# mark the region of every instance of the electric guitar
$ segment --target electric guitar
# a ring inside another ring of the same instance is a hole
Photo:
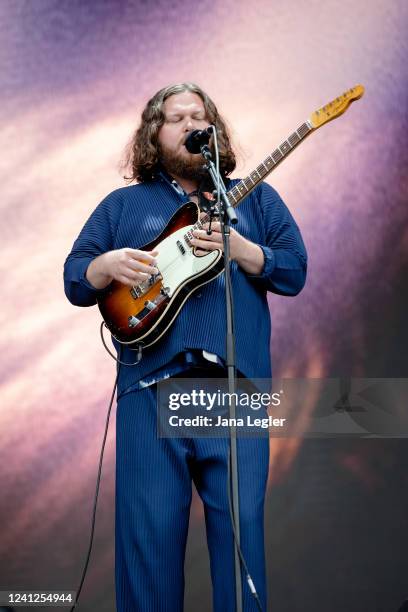
[[[211,251],[204,255],[197,256],[191,242],[193,230],[202,228],[209,216],[199,219],[200,210],[197,204],[189,201],[178,209],[160,235],[139,249],[146,251],[158,250],[156,260],[159,273],[131,287],[124,285],[117,281],[112,282],[108,291],[98,299],[98,305],[106,326],[116,340],[125,345],[135,348],[151,346],[163,336],[174,321],[185,302],[196,289],[216,278],[223,271],[224,265],[223,253],[219,250]],[[227,192],[228,198],[233,207],[237,206],[313,131],[344,113],[350,104],[364,95],[364,86],[357,85],[315,112],[301,125],[253,171]]]

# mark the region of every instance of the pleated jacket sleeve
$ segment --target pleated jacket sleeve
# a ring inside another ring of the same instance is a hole
[[[114,248],[114,239],[123,206],[121,189],[118,189],[107,196],[94,211],[85,224],[74,244],[64,264],[64,287],[66,296],[71,303],[78,306],[90,306],[96,304],[97,296],[104,292],[95,288],[86,280],[86,271],[91,261],[100,255]]]
[[[280,295],[293,296],[298,294],[305,284],[307,271],[307,252],[299,229],[291,213],[278,194],[268,183],[263,183],[257,190],[256,196],[261,210],[265,235],[264,243],[258,243],[264,254],[265,263],[260,275],[248,275],[252,281],[267,290]]]

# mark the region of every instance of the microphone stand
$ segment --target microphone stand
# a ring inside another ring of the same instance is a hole
[[[202,154],[206,161],[206,167],[211,177],[218,196],[216,205],[220,213],[220,221],[223,238],[225,267],[224,271],[226,303],[226,319],[227,323],[226,338],[226,362],[228,374],[228,389],[231,399],[229,409],[230,423],[234,423],[236,416],[236,404],[235,400],[236,378],[234,325],[233,318],[233,300],[230,269],[230,223],[236,224],[238,220],[234,209],[229,201],[224,183],[212,160],[212,154],[207,144],[201,144],[200,149]],[[239,499],[237,453],[237,434],[235,425],[230,425],[230,454],[231,486],[233,525],[235,537],[234,542],[236,607],[236,612],[242,612],[242,585],[240,559],[239,552],[240,548]]]

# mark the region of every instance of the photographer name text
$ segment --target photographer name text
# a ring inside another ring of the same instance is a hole
[[[251,415],[247,415],[246,418],[230,418],[219,416],[215,419],[211,417],[201,415],[190,418],[179,417],[178,415],[171,415],[168,420],[170,426],[175,427],[198,427],[202,428],[213,427],[252,427],[257,428],[283,427],[286,420],[286,418],[278,418],[271,415],[263,418],[256,418]]]

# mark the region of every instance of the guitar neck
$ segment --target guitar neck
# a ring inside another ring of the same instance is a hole
[[[261,162],[256,169],[238,183],[230,190],[226,193],[232,206],[235,207],[239,205],[245,197],[255,189],[259,183],[263,181],[314,129],[312,125],[308,119],[294,132],[283,143]]]
[[[338,97],[314,112],[311,116],[276,149],[253,171],[227,192],[228,199],[233,207],[238,206],[246,196],[254,190],[260,182],[264,180],[311,132],[344,113],[352,102],[362,97],[364,93],[364,88],[361,84],[356,86],[345,92]]]

